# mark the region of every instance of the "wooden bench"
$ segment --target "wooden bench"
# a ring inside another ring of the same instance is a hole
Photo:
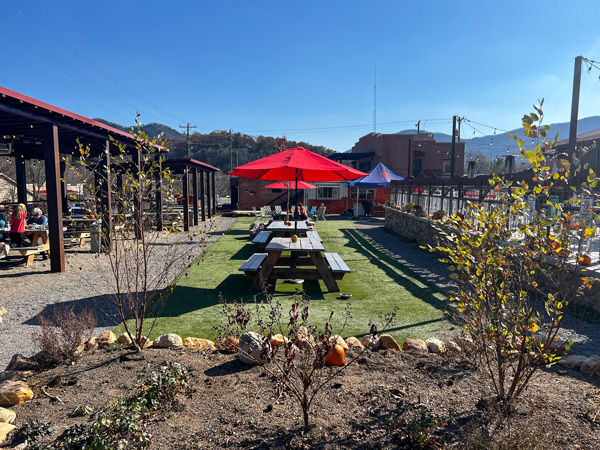
[[[251,278],[255,277],[257,273],[260,269],[264,261],[267,256],[267,253],[254,253],[241,267],[240,265],[239,271],[243,271],[247,277]]]
[[[10,247],[9,257],[12,252],[19,253],[25,260],[26,266],[29,266],[33,261],[35,255],[45,252],[49,250],[49,245],[39,245],[41,246],[19,247]]]
[[[70,231],[64,233],[64,238],[68,238],[73,245],[76,244],[80,246],[80,247],[84,245],[85,243],[85,239],[89,239],[90,237],[90,232],[86,231]]]
[[[255,237],[252,241],[253,243],[261,248],[264,248],[267,244],[271,236],[271,232],[269,231],[260,231]]]
[[[333,272],[336,279],[340,279],[347,273],[351,273],[350,269],[339,255],[338,253],[324,253],[325,258],[330,267],[332,272]]]
[[[321,239],[317,231],[311,230],[310,230],[306,232],[306,236],[310,239],[313,239],[323,242],[322,237]]]

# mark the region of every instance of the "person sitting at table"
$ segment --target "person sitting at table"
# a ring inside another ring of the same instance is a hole
[[[307,212],[302,203],[298,203],[297,209],[298,217],[299,220],[307,220],[308,218]]]
[[[25,226],[27,214],[26,211],[26,207],[23,203],[19,203],[14,209],[11,215],[11,224],[10,233],[11,247],[21,246],[23,237],[23,233],[25,232]]]
[[[5,215],[3,213],[3,209],[0,209],[0,229],[5,228],[6,228],[7,224],[7,220]],[[0,242],[3,242],[8,236],[8,234],[1,231],[0,232]]]
[[[31,216],[27,218],[27,225],[32,225],[47,226],[48,224],[48,220],[46,216],[42,214],[42,210],[40,208],[36,207],[32,210],[32,214]]]

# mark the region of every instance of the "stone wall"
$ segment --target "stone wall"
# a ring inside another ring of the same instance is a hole
[[[392,208],[385,207],[385,226],[409,242],[414,242],[421,246],[432,245],[436,245],[437,236],[437,232],[431,225],[432,221],[421,217]]]
[[[410,242],[414,242],[421,246],[436,245],[437,235],[437,231],[433,228],[431,219],[426,219],[401,211],[387,207],[385,209],[385,226],[397,234],[402,238]],[[583,296],[577,298],[576,303],[583,307],[590,308],[600,312],[600,271],[595,267],[584,271],[583,275],[589,278],[592,286]],[[556,270],[555,276],[565,284],[570,275],[562,270]]]

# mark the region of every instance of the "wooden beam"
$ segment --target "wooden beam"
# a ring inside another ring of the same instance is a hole
[[[44,139],[43,141],[47,196],[48,214],[48,234],[50,245],[50,264],[52,272],[65,272],[64,240],[63,233],[62,202],[60,172],[60,159],[58,133],[58,127],[55,125],[44,125]]]
[[[200,173],[200,188],[201,208],[202,222],[206,222],[206,205],[205,192],[204,177],[204,173],[203,169]]]
[[[211,175],[212,186],[213,210],[213,216],[215,216],[217,212],[217,200],[216,196],[215,179],[215,173],[214,171]]]
[[[199,213],[198,200],[198,169],[194,167],[192,170],[193,197],[193,225],[196,226],[198,225],[198,217]]]
[[[210,175],[211,174],[207,173],[206,182],[206,191],[207,211],[207,216],[209,219],[212,218],[211,205],[211,198]]]
[[[97,212],[102,222],[101,244],[103,251],[112,252],[113,248],[112,202],[111,180],[112,176],[110,164],[110,141],[106,139],[104,152],[101,155],[96,175],[96,184],[98,204]]]
[[[156,211],[157,231],[163,231],[163,207],[162,184],[162,165],[160,161],[160,156],[157,156],[156,159],[157,166],[155,174],[155,189]]]
[[[16,179],[17,189],[17,202],[27,205],[27,193],[26,180],[25,159],[18,155],[15,158]]]
[[[184,231],[189,231],[189,225],[190,227],[189,218],[189,174],[186,166],[183,171],[182,180],[183,186],[184,208],[183,206],[184,222]]]

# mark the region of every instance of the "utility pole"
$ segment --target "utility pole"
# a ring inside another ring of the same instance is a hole
[[[196,128],[196,126],[191,126],[189,122],[184,126],[178,126],[183,129],[187,129],[187,137],[186,141],[187,143],[187,156],[189,160],[191,158],[190,147],[190,128]]]
[[[454,117],[453,115],[452,136],[451,157],[450,177],[451,179],[454,177],[455,169],[455,158],[456,136],[457,128],[456,126],[457,118],[456,114]]]
[[[230,128],[229,133],[229,142],[230,160],[230,171],[233,171],[233,162],[232,143],[232,131]]]
[[[581,74],[583,57],[578,55],[575,59],[574,78],[573,87],[572,106],[569,139],[568,154],[573,155],[575,151],[577,132],[578,111],[579,103]]]
[[[421,120],[419,120],[416,125],[417,129],[417,134],[420,134],[420,126]]]

